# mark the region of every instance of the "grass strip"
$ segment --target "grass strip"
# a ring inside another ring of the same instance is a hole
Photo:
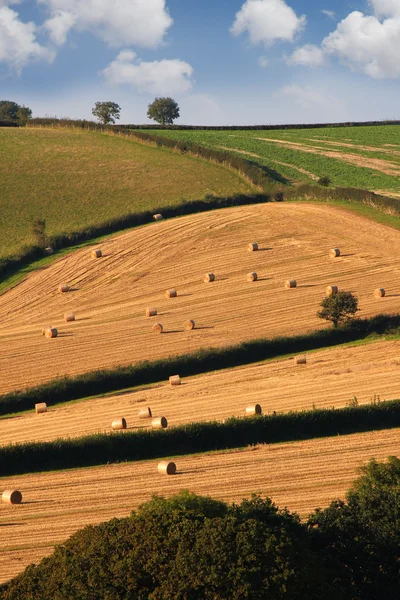
[[[83,467],[128,461],[134,461],[236,448],[261,443],[271,444],[394,428],[400,426],[400,399],[375,404],[337,409],[312,410],[249,418],[232,418],[224,422],[199,422],[160,431],[151,430],[104,434],[99,434],[71,439],[60,439],[50,442],[12,444],[0,448],[0,476]]]
[[[189,354],[172,357],[151,362],[147,361],[131,365],[93,371],[74,377],[63,377],[26,390],[16,391],[0,396],[0,415],[12,414],[33,408],[35,403],[45,402],[50,406],[73,400],[167,380],[171,373],[178,373],[183,377],[244,365],[284,355],[332,346],[364,339],[371,335],[381,335],[398,332],[400,325],[400,314],[395,315],[379,315],[369,319],[360,319],[343,327],[326,329],[306,334],[268,339],[257,339],[222,348],[208,348],[199,350]]]

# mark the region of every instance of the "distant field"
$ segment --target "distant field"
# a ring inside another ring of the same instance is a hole
[[[309,410],[313,408],[344,408],[355,396],[360,405],[379,399],[383,401],[400,397],[400,341],[380,341],[374,343],[327,349],[307,354],[307,365],[295,365],[293,357],[253,364],[192,377],[184,378],[181,387],[171,387],[168,381],[125,393],[74,402],[61,406],[50,407],[46,414],[36,415],[33,409],[30,413],[0,420],[0,445],[23,443],[29,441],[45,441],[111,431],[111,420],[122,416],[127,419],[128,429],[151,428],[151,420],[139,420],[138,410],[149,405],[154,417],[166,416],[171,427],[193,422],[219,420],[235,416],[242,416],[247,406],[259,403],[265,413]]]
[[[158,460],[109,465],[101,467],[1,478],[2,489],[19,489],[23,495],[23,504],[16,506],[0,505],[0,529],[3,534],[0,540],[0,581],[4,581],[19,573],[29,564],[51,553],[55,544],[61,543],[72,533],[88,524],[96,524],[114,517],[124,517],[154,494],[169,496],[184,489],[226,501],[238,501],[254,492],[270,497],[281,509],[285,506],[305,517],[317,507],[324,507],[335,498],[342,498],[358,474],[357,469],[373,457],[380,461],[398,453],[400,429],[388,430],[282,444],[262,445],[236,451],[178,457],[176,461],[178,472],[176,476],[162,476],[157,471]]]
[[[177,204],[184,199],[197,199],[209,194],[225,196],[252,191],[251,186],[232,171],[203,160],[162,149],[158,149],[136,143],[134,141],[99,133],[68,129],[0,128],[0,258],[19,250],[22,245],[32,244],[35,240],[31,233],[31,224],[35,219],[45,218],[49,235],[71,232],[95,225],[126,214]]]
[[[283,203],[269,203],[232,208],[167,220],[136,229],[103,241],[103,259],[91,259],[89,248],[79,250],[61,258],[43,270],[34,272],[15,288],[0,296],[0,393],[31,386],[59,376],[188,353],[200,348],[228,346],[245,340],[298,334],[328,326],[316,314],[327,286],[333,284],[356,293],[359,298],[362,317],[399,311],[400,284],[398,258],[400,232],[330,205]],[[52,324],[61,332],[58,338],[50,340],[41,336],[41,328]],[[337,259],[331,259],[327,254],[331,247],[340,247],[343,254]],[[215,272],[216,281],[206,285],[201,279],[205,272]],[[375,299],[372,290],[381,286],[388,292],[385,298]],[[152,324],[159,321],[165,328],[165,333],[158,335],[152,332]],[[64,323],[63,314],[70,311],[76,312],[76,322]],[[155,306],[159,316],[145,319],[145,308]],[[194,319],[197,326],[193,331],[183,331],[186,319]],[[73,290],[65,295],[57,292],[60,283],[68,283]],[[284,289],[284,281],[293,278],[299,283],[296,289]],[[178,298],[166,299],[165,289],[177,288]],[[249,242],[256,242],[261,246],[259,252],[247,252]],[[253,283],[247,282],[247,273],[258,272],[259,280]]]
[[[275,178],[289,184],[295,182],[314,182],[323,175],[329,175],[334,186],[352,186],[387,193],[400,194],[400,126],[383,126],[265,131],[166,131],[160,130],[153,133],[179,140],[186,140],[215,148],[223,148],[242,155],[259,164],[275,171]]]

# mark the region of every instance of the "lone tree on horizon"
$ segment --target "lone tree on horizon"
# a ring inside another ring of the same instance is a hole
[[[120,113],[121,109],[119,105],[113,102],[109,101],[107,102],[96,102],[95,106],[92,110],[92,113],[103,125],[114,124],[116,119],[120,119]]]
[[[172,125],[174,120],[180,117],[179,107],[176,101],[170,97],[164,97],[160,98],[157,98],[150,104],[148,106],[147,116],[161,125]]]
[[[350,292],[342,291],[327,297],[320,303],[321,309],[317,314],[320,318],[333,322],[334,327],[338,327],[339,324],[349,322],[354,319],[355,313],[359,310],[357,297]]]
[[[25,125],[32,116],[32,110],[29,108],[22,105],[22,106],[13,101],[1,100],[0,103],[0,121],[3,121],[12,123],[16,123],[19,125]]]

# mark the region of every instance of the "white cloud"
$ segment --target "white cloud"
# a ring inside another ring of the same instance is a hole
[[[345,109],[345,103],[335,96],[316,86],[302,86],[294,84],[292,85],[285,86],[279,91],[285,96],[293,99],[296,104],[301,108],[305,110],[313,110],[316,108],[321,108],[325,109],[327,113],[331,114],[334,112]]]
[[[258,60],[258,65],[263,68],[264,68],[268,67],[270,63],[269,62],[268,58],[265,56],[260,56]]]
[[[393,17],[400,16],[400,5],[399,0],[370,0],[370,4],[374,11],[375,16],[378,18]]]
[[[178,59],[147,62],[142,61],[135,53],[129,50],[124,50],[118,54],[115,60],[108,65],[102,72],[107,82],[111,85],[117,85],[126,84],[136,86],[140,91],[144,91],[156,94],[179,94],[189,91],[193,85],[192,74],[193,76],[193,68],[187,63]]]
[[[296,34],[303,29],[306,23],[306,16],[298,17],[293,9],[283,0],[246,0],[236,15],[236,18],[230,30],[233,35],[237,36],[248,30],[251,43],[255,45],[261,43],[268,46],[278,40],[282,40],[292,42]]]
[[[398,58],[398,51],[400,47],[400,8],[395,3],[388,0],[373,0],[376,10],[381,10],[381,14],[388,14],[389,8],[394,16],[381,21],[376,16],[367,16],[360,12],[354,11],[338,24],[337,29],[323,40],[322,47],[324,52],[337,57],[352,69],[361,71],[374,78],[395,78],[400,76],[400,62]],[[395,16],[398,12],[399,16]]]
[[[50,12],[50,18],[43,24],[48,30],[53,41],[58,44],[64,43],[69,31],[74,28],[80,31],[90,31],[112,46],[137,45],[152,48],[157,46],[162,42],[166,32],[173,22],[166,7],[166,0],[37,0],[38,3],[46,6]]]
[[[322,9],[321,12],[330,18],[334,20],[336,17],[336,13],[334,11],[325,9]]]
[[[36,40],[36,25],[32,22],[25,23],[20,20],[18,13],[6,6],[0,6],[0,60],[19,72],[25,66],[30,62],[34,60],[44,60],[50,62],[54,59],[54,53],[47,48],[40,45]]]
[[[317,46],[312,44],[308,44],[301,47],[297,48],[289,58],[287,59],[287,63],[291,65],[300,65],[312,67],[318,67],[323,65],[325,61],[325,56],[323,51]]]

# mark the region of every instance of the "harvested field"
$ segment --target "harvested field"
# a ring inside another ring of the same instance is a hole
[[[67,471],[2,478],[3,488],[17,488],[23,493],[23,504],[17,507],[0,505],[0,527],[5,532],[0,541],[0,581],[4,581],[19,573],[26,565],[50,553],[54,544],[60,543],[78,529],[90,523],[94,524],[116,517],[126,516],[140,504],[148,500],[155,493],[167,496],[177,493],[184,488],[196,493],[228,501],[238,501],[254,492],[271,497],[281,508],[285,506],[305,517],[317,506],[323,507],[336,497],[343,497],[357,474],[357,468],[373,457],[381,460],[390,455],[398,455],[400,429],[285,444],[262,446],[231,452],[179,457],[175,460],[178,472],[176,476],[164,477],[157,472],[158,460]]]
[[[316,315],[327,285],[334,283],[342,290],[349,290],[358,294],[361,309],[360,316],[399,311],[400,285],[398,255],[400,235],[398,231],[338,208],[313,204],[266,204],[204,213],[157,223],[102,241],[103,257],[95,261],[89,259],[87,247],[62,258],[47,268],[33,273],[19,285],[0,297],[0,342],[2,350],[0,361],[0,393],[37,384],[59,376],[190,352],[201,347],[226,345],[254,338],[297,334],[327,326]],[[156,337],[151,330],[152,322],[144,316],[146,306],[155,306],[158,312],[157,320],[163,324],[165,333]],[[39,333],[49,322],[59,330],[58,338],[47,340]],[[208,270],[216,274],[213,285],[204,285],[200,277]],[[299,287],[285,291],[283,284],[288,277],[296,278]],[[343,255],[334,261],[328,257],[328,249],[338,246]],[[258,240],[260,252],[250,253],[246,250],[249,240]],[[385,299],[374,299],[373,289],[384,287],[388,291]],[[189,318],[196,320],[196,329],[184,333],[183,323]],[[178,290],[178,298],[166,299],[164,292],[172,285]],[[71,289],[68,294],[58,294],[59,281],[68,282]],[[246,280],[247,272],[255,270],[259,281],[250,285]],[[70,311],[75,312],[76,322],[64,323],[63,314]]]
[[[171,388],[168,381],[131,392],[121,393],[111,396],[74,402],[69,405],[50,407],[48,413],[37,415],[33,412],[0,420],[0,445],[33,441],[49,441],[61,437],[76,437],[96,433],[110,432],[112,420],[121,414],[127,419],[127,428],[151,428],[151,419],[144,421],[138,415],[140,409],[149,406],[154,416],[167,416],[169,427],[197,421],[219,420],[234,416],[243,416],[246,406],[260,403],[264,413],[308,410],[312,408],[343,407],[355,396],[359,404],[365,404],[374,399],[386,400],[400,398],[400,341],[377,342],[366,345],[335,348],[307,354],[307,365],[295,365],[293,358],[269,361],[182,379],[182,385]]]

